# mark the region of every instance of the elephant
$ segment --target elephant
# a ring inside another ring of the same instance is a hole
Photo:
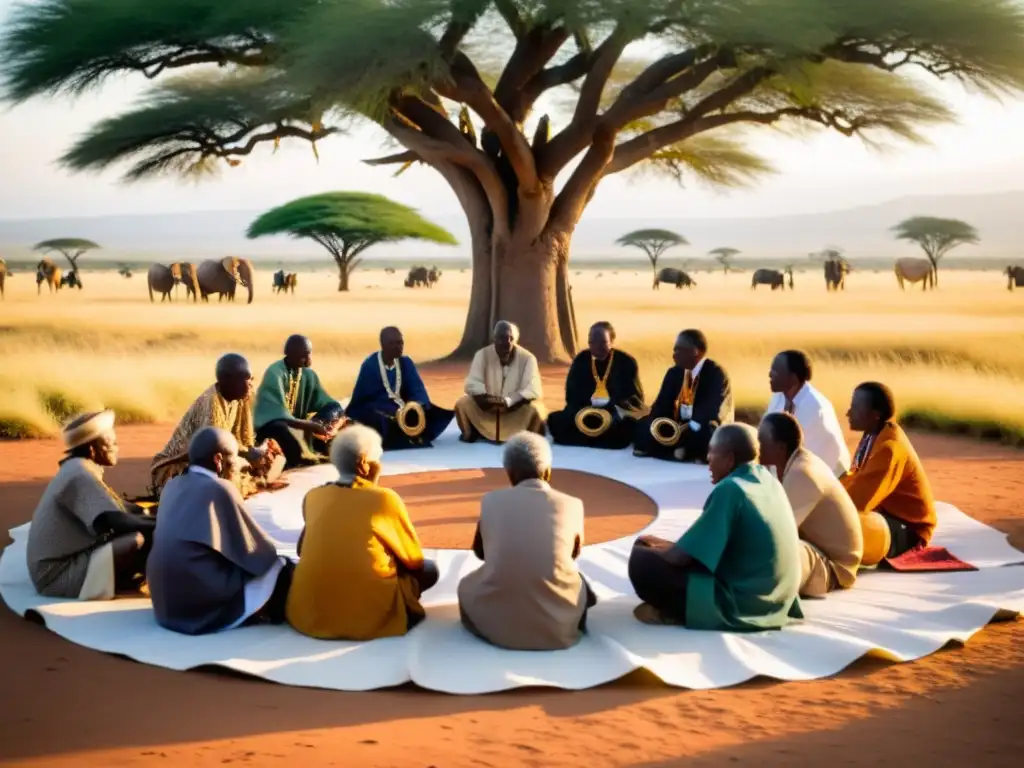
[[[297,273],[285,273],[282,269],[273,274],[273,290],[277,293],[290,291],[293,295],[297,285]]]
[[[824,272],[827,291],[837,290],[845,290],[845,277],[850,271],[849,265],[842,259],[828,259],[824,264]]]
[[[41,287],[43,282],[47,283],[50,293],[61,290],[62,285],[62,271],[50,258],[42,258],[37,265],[36,284],[37,282],[37,294],[41,294]]]
[[[252,303],[254,295],[254,271],[250,260],[237,257],[227,257],[220,260],[207,260],[200,263],[197,269],[198,282],[202,299],[206,302],[211,294],[217,294],[220,302],[226,295],[229,301],[234,301],[235,293],[237,288],[240,284],[248,290],[248,298],[247,303]]]
[[[684,287],[691,288],[696,286],[696,282],[684,271],[676,268],[664,268],[656,273],[653,286],[656,291],[659,287],[660,283],[673,284],[678,289]]]
[[[130,268],[126,266],[122,266],[118,271],[118,274],[127,279],[132,278],[133,274]]]
[[[70,288],[76,288],[81,289],[82,285],[76,270],[72,269],[62,277],[60,282],[61,286],[66,286]]]
[[[913,257],[906,257],[895,260],[894,270],[900,289],[905,291],[904,282],[914,283],[922,282],[922,290],[927,291],[930,287],[934,289],[935,285],[935,270],[931,261],[927,258]]]
[[[195,266],[187,261],[169,265],[155,264],[151,265],[147,274],[147,281],[150,299],[154,301],[154,292],[161,294],[161,301],[170,300],[171,291],[176,288],[179,283],[184,283],[186,290],[186,297],[191,296],[194,303],[198,301],[199,287]]]
[[[1015,265],[1008,266],[1004,272],[1008,279],[1007,289],[1013,291],[1015,287],[1020,288],[1024,288],[1024,267]],[[2,289],[2,278],[0,278],[0,289]]]
[[[410,269],[407,277],[404,283],[406,287],[416,287],[428,285],[428,271],[426,267],[422,266],[416,266]]]
[[[429,271],[427,275],[428,287],[431,287],[439,281],[442,273],[435,265]]]
[[[761,268],[756,270],[753,274],[752,279],[751,288],[754,289],[759,285],[769,285],[773,291],[779,289],[785,289],[785,276],[789,275],[789,288],[793,289],[793,281],[792,270],[788,269],[785,272],[781,271]]]

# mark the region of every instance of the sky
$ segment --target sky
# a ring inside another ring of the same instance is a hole
[[[118,172],[71,174],[59,167],[56,160],[88,126],[129,106],[149,84],[138,78],[125,78],[77,99],[38,99],[16,107],[0,105],[0,165],[4,176],[0,189],[0,219],[11,219],[268,208],[299,196],[332,190],[359,190],[380,193],[435,216],[461,213],[456,199],[441,177],[429,168],[416,165],[397,179],[392,177],[393,168],[366,166],[360,160],[393,151],[383,146],[384,135],[372,126],[319,143],[319,164],[307,144],[284,142],[275,155],[268,146],[215,178],[194,182],[163,178],[130,184],[121,183]],[[621,174],[603,180],[584,217],[635,218],[645,216],[699,218],[761,217],[829,211],[879,203],[906,195],[997,192],[1021,189],[1024,172],[1024,100],[999,102],[964,92],[961,86],[940,84],[937,91],[959,113],[959,123],[927,131],[931,146],[896,145],[895,151],[882,154],[867,148],[857,139],[823,131],[793,139],[761,127],[749,135],[750,145],[773,163],[779,172],[749,189],[721,192],[691,181],[682,188],[669,181]],[[5,17],[12,0],[0,0],[0,18]]]

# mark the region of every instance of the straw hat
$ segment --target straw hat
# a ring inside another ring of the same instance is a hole
[[[79,415],[67,423],[62,430],[62,438],[67,450],[70,451],[103,437],[112,432],[114,427],[115,415],[111,409],[105,411]]]

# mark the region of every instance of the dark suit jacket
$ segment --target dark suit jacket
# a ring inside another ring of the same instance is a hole
[[[694,399],[692,420],[699,424],[704,428],[713,421],[720,425],[734,420],[734,408],[730,382],[727,374],[722,367],[710,359],[705,359],[697,383]],[[674,411],[674,404],[683,383],[684,371],[674,366],[665,373],[661,388],[649,415],[653,419],[664,417],[677,419],[678,415]]]

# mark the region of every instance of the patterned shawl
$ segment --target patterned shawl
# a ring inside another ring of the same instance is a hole
[[[252,397],[242,401],[228,402],[219,394],[216,385],[212,385],[198,397],[185,413],[168,443],[155,457],[151,466],[152,482],[151,493],[157,496],[168,480],[181,474],[188,468],[188,451],[192,436],[200,429],[211,426],[227,430],[235,437],[242,451],[254,447],[255,441],[252,413]],[[254,479],[246,473],[239,473],[240,489],[244,496],[254,490]]]

